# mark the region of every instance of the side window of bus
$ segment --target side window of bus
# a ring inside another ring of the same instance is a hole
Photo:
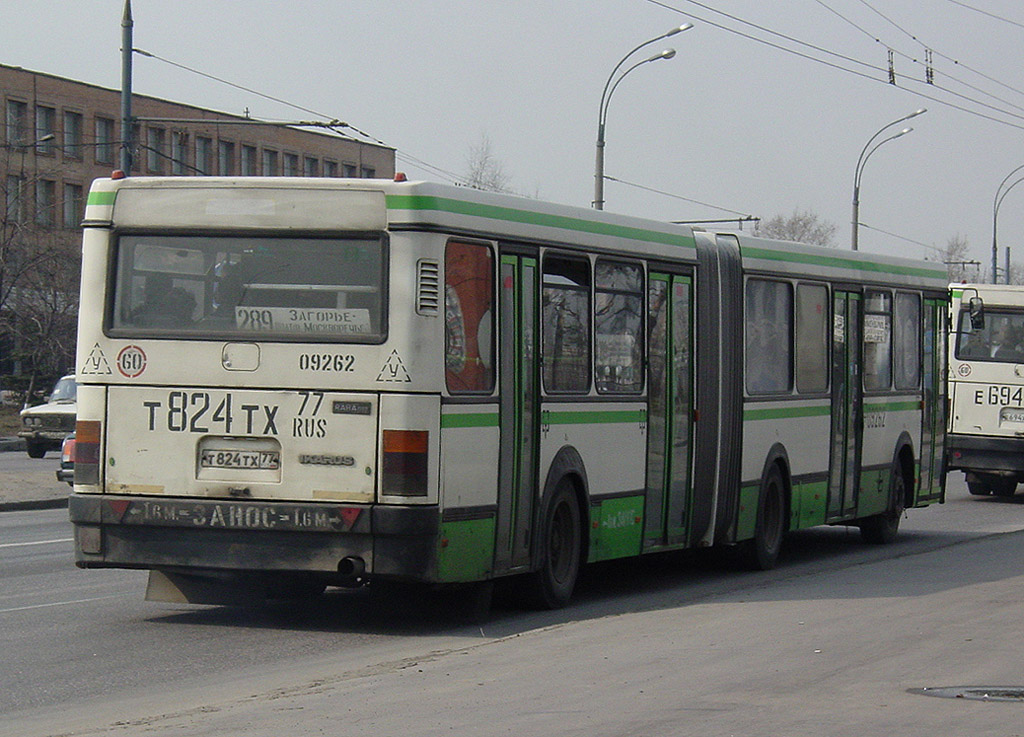
[[[639,265],[612,261],[598,260],[595,266],[594,328],[595,334],[595,382],[598,392],[640,392],[643,387],[643,270]]]
[[[542,320],[543,324],[543,379],[545,390],[555,393],[577,392],[586,393],[590,385],[590,281],[589,264],[586,260],[546,254],[543,264]]]
[[[863,349],[864,372],[863,381],[865,391],[889,391],[892,381],[892,329],[892,296],[889,292],[867,291],[864,305]]]
[[[447,387],[450,393],[486,393],[492,391],[494,384],[493,337],[493,314],[494,270],[491,249],[485,245],[464,243],[452,241],[447,244],[445,255],[445,370]]]
[[[828,290],[824,285],[798,284],[796,291],[796,385],[799,393],[813,393],[826,391],[828,387],[828,347],[831,339],[828,330],[829,322],[829,307]]]
[[[896,293],[893,324],[893,371],[894,385],[896,389],[917,389],[920,383],[921,367],[921,314],[920,299],[918,295],[906,293]]]
[[[792,346],[793,300],[790,283],[752,279],[746,285],[745,331],[746,337],[745,372],[747,391],[751,394],[783,393],[790,391],[792,384]]]

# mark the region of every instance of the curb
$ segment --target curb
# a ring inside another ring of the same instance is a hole
[[[26,447],[25,440],[21,438],[0,438],[0,452],[19,451],[25,451]]]
[[[68,506],[68,497],[60,497],[56,498],[25,501],[4,502],[0,502],[0,512],[41,510],[67,508]]]

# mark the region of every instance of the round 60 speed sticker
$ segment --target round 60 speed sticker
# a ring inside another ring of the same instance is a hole
[[[120,373],[127,378],[133,378],[137,377],[143,373],[147,364],[147,359],[145,353],[140,347],[133,345],[128,345],[121,350],[117,355],[116,364]]]

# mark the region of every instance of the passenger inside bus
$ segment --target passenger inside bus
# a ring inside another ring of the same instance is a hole
[[[196,306],[196,300],[187,290],[179,286],[173,286],[172,276],[166,273],[155,272],[146,275],[144,287],[144,302],[131,311],[131,319],[137,326],[148,327],[172,327],[190,323]]]

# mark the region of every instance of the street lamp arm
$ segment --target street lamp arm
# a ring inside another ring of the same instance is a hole
[[[606,121],[608,107],[613,94],[617,87],[627,75],[640,66],[647,63],[663,59],[672,59],[675,55],[675,49],[668,49],[658,54],[642,60],[635,63],[622,73],[611,87],[604,102],[599,121],[600,128],[602,131]]]
[[[880,141],[871,148],[866,155],[862,155],[862,159],[858,164],[858,169],[855,175],[855,188],[859,188],[862,174],[868,160],[875,151],[883,145],[913,131],[913,128],[905,128],[899,132]]]
[[[868,151],[874,141],[884,132],[893,126],[927,112],[927,109],[921,108],[909,114],[888,123],[877,131],[867,142],[863,148],[857,163],[857,171],[861,168],[863,162],[870,154]],[[875,150],[871,148],[871,153]]]
[[[599,110],[602,115],[605,108],[606,97],[609,96],[609,88],[615,75],[625,62],[634,54],[641,49],[647,46],[663,39],[684,31],[688,30],[694,26],[690,23],[686,23],[682,25],[674,28],[669,31],[658,36],[650,39],[638,45],[621,58],[612,71],[607,80],[602,93]]]

